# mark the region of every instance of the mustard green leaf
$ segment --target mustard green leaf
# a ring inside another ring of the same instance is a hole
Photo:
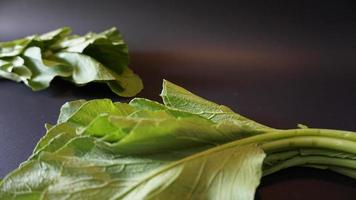
[[[112,28],[99,33],[90,32],[83,36],[75,35],[70,35],[71,29],[68,27],[63,27],[41,35],[35,35],[13,41],[5,42],[0,42],[0,77],[19,82],[23,82],[33,90],[35,91],[47,88],[54,77],[61,77],[67,80],[71,81],[80,86],[92,82],[101,82],[105,83],[110,87],[112,91],[120,96],[127,97],[134,96],[143,89],[143,83],[139,76],[134,73],[128,66],[129,62],[128,48],[121,34],[116,28]],[[26,61],[21,65],[14,66],[8,61],[20,58]]]
[[[332,170],[352,178],[356,178],[356,133],[349,131],[310,128],[306,127],[286,130],[269,128],[243,117],[227,108],[201,98],[180,87],[166,81],[162,94],[165,104],[141,98],[132,99],[129,103],[113,102],[109,99],[79,100],[66,103],[62,106],[57,125],[46,125],[47,133],[38,143],[32,155],[15,170],[2,179],[0,183],[0,199],[24,200],[33,199],[39,200],[54,199],[112,199],[234,199],[250,200],[254,198],[255,191],[262,177],[286,168],[298,166]],[[7,71],[13,70],[15,65],[6,58],[0,64],[0,69]],[[18,59],[18,65],[22,65]]]
[[[74,139],[58,151],[53,153],[45,152],[40,155],[37,160],[32,160],[26,163],[6,177],[0,186],[0,198],[14,200],[33,197],[40,199],[119,199],[200,199],[240,199],[244,200],[253,199],[255,190],[259,183],[262,174],[261,167],[265,155],[262,150],[255,146],[229,147],[217,147],[173,161],[165,161],[166,154],[160,160],[160,155],[145,158],[139,157],[121,157],[98,147],[92,138],[83,137]]]
[[[68,52],[73,52],[82,53],[91,57],[95,59],[113,71],[119,74],[127,67],[129,63],[128,48],[124,41],[122,36],[116,28],[112,28],[100,33],[94,33],[90,32],[83,36],[77,36],[69,37],[57,43],[54,48],[62,49]]]

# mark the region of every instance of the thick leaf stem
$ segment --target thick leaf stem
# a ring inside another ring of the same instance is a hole
[[[256,143],[254,144],[259,144],[261,145],[269,142],[274,141],[281,139],[291,138],[295,138],[299,136],[313,136],[328,137],[338,139],[348,140],[348,142],[352,142],[350,141],[356,142],[356,132],[325,129],[290,129],[288,130],[281,130],[269,132],[262,134],[238,140],[222,145],[221,146],[227,148],[231,146],[251,144]],[[356,147],[351,147],[352,149]]]
[[[295,166],[308,165],[322,165],[333,166],[352,169],[356,169],[356,160],[347,159],[339,158],[334,158],[322,156],[299,156],[292,158],[274,166],[268,169],[263,171],[263,176],[265,176],[276,172],[283,169]]]
[[[267,154],[270,153],[286,150],[292,149],[305,148],[314,148],[327,149],[355,154],[356,156],[356,142],[337,138],[326,137],[314,136],[298,136],[300,137],[295,137],[291,138],[281,139],[274,141],[267,142],[261,145],[261,147]]]

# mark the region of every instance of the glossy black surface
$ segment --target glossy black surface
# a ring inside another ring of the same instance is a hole
[[[290,3],[275,1],[271,3],[224,1],[215,2],[199,1],[190,2],[174,1],[105,1],[49,1],[42,0],[22,1],[0,0],[0,41],[10,40],[37,32],[41,33],[65,25],[71,26],[76,33],[83,33],[90,30],[97,31],[113,26],[119,27],[129,45],[131,53],[131,67],[144,79],[145,89],[139,96],[157,100],[163,78],[170,80],[210,100],[227,105],[242,114],[270,126],[282,128],[294,128],[298,122],[313,127],[356,130],[356,23],[353,4],[340,1],[336,3],[301,1]],[[0,177],[4,176],[29,156],[36,143],[45,131],[43,126],[45,122],[54,123],[60,107],[64,102],[75,99],[111,98],[115,100],[129,100],[117,97],[104,85],[92,84],[79,88],[60,80],[56,80],[49,89],[39,92],[32,92],[27,86],[0,79]],[[256,199],[341,199],[356,199],[356,181],[331,172],[300,168],[292,168],[264,178],[256,194]]]

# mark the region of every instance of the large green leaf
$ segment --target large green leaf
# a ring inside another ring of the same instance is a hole
[[[254,198],[254,194],[262,175],[267,175],[291,166],[303,166],[321,169],[329,169],[352,178],[356,178],[356,132],[310,128],[283,130],[267,128],[247,119],[237,118],[238,114],[192,94],[182,88],[167,82],[163,92],[166,105],[150,100],[139,98],[134,99],[128,103],[113,102],[109,99],[81,100],[66,103],[62,107],[56,125],[46,125],[47,133],[39,142],[30,158],[3,179],[0,183],[0,199],[20,200],[75,199],[213,199],[239,199],[246,200]],[[5,71],[15,64],[5,60],[0,66]],[[222,111],[217,115],[208,112],[219,112],[215,109]],[[201,112],[197,112],[196,105],[200,106]]]
[[[239,199],[244,200],[253,199],[255,190],[262,174],[261,167],[265,155],[262,150],[255,146],[244,146],[240,147],[230,146],[226,147],[222,146],[188,156],[182,159],[173,154],[159,154],[146,157],[121,157],[98,147],[92,138],[84,137],[72,140],[65,146],[53,153],[45,152],[40,155],[37,160],[31,160],[23,165],[4,179],[0,186],[0,199],[37,199],[41,200],[50,199],[133,199]]]

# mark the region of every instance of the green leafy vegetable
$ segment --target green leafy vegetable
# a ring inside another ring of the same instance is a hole
[[[88,101],[80,100],[69,102],[63,105],[56,125],[46,125],[47,133],[39,142],[30,158],[19,167],[4,178],[0,184],[0,199],[28,200],[37,199],[180,199],[237,199],[248,200],[253,199],[261,177],[292,166],[300,166],[331,170],[356,179],[356,133],[348,131],[309,128],[305,126],[299,129],[282,130],[271,128],[253,121],[234,112],[228,108],[203,99],[172,83],[164,81],[162,93],[164,105],[147,99],[137,98],[128,103],[115,103],[108,99],[101,99]]]
[[[141,79],[128,68],[129,62],[128,48],[119,32],[114,27],[101,33],[88,33],[84,36],[74,35],[69,35],[71,31],[69,27],[64,27],[42,35],[35,35],[13,41],[0,43],[0,77],[12,80],[18,82],[23,82],[33,90],[37,91],[47,88],[55,77],[61,77],[71,81],[79,85],[83,85],[92,82],[101,82],[105,83],[110,87],[112,91],[121,96],[128,97],[134,96],[143,89],[143,85]]]

